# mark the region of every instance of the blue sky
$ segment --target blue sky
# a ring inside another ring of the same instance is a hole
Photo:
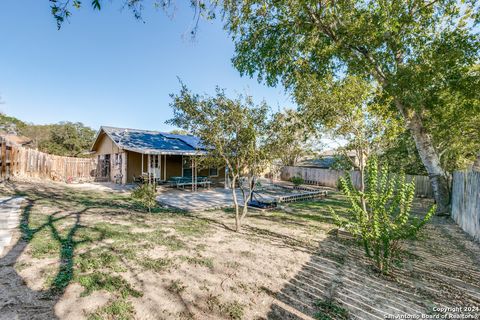
[[[195,93],[213,93],[216,85],[226,88],[229,95],[233,96],[239,93],[249,93],[259,101],[264,99],[275,109],[295,106],[281,88],[269,88],[252,79],[240,76],[230,63],[234,53],[233,44],[220,22],[201,22],[198,36],[193,42],[188,36],[193,13],[189,8],[177,8],[172,20],[162,12],[147,7],[144,15],[145,23],[136,21],[128,10],[122,10],[118,1],[106,1],[101,13],[86,7],[74,12],[71,19],[58,32],[47,0],[1,0],[0,5],[0,95],[3,102],[0,106],[0,110],[25,121],[42,124],[63,121],[79,121],[96,129],[101,125],[162,130],[173,129],[163,123],[172,116],[169,94],[179,91],[178,75]]]

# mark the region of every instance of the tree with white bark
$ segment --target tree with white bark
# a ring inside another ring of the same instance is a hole
[[[306,75],[311,75],[320,80],[329,76],[356,75],[371,81],[391,103],[395,111],[402,117],[414,140],[422,162],[428,173],[434,192],[438,212],[449,212],[449,191],[447,173],[441,165],[439,154],[426,124],[428,113],[442,107],[440,96],[447,88],[457,94],[473,95],[475,90],[464,90],[465,76],[479,58],[480,45],[477,25],[480,21],[479,1],[433,0],[383,1],[306,1],[246,0],[223,2],[226,13],[227,28],[232,34],[236,43],[236,55],[233,61],[242,74],[255,76],[273,87],[279,83],[294,91],[301,86]]]
[[[450,196],[447,171],[442,163],[441,156],[450,152],[441,141],[435,141],[434,130],[428,123],[432,114],[443,113],[443,94],[447,91],[454,96],[478,101],[479,74],[471,70],[479,62],[480,44],[479,28],[480,18],[480,0],[436,0],[376,1],[368,0],[331,1],[275,0],[200,0],[188,2],[195,11],[193,35],[201,17],[209,19],[220,16],[225,20],[225,27],[234,37],[236,55],[233,60],[235,67],[243,74],[254,76],[272,86],[281,83],[285,88],[294,90],[300,86],[303,78],[311,75],[320,80],[329,76],[356,75],[369,80],[376,86],[392,108],[400,116],[412,137],[421,160],[430,178],[439,214],[448,212]],[[50,0],[52,12],[59,27],[71,15],[72,9],[81,7],[81,1],[65,0]],[[132,10],[136,18],[140,19],[145,0],[121,0],[124,5]],[[100,11],[102,1],[92,1],[90,6]],[[154,4],[167,8],[174,2],[167,1]]]
[[[323,79],[319,81],[313,77],[305,77],[301,86],[298,87],[295,93],[296,99],[300,106],[300,111],[304,116],[307,127],[313,128],[329,136],[331,140],[339,143],[337,151],[349,165],[359,172],[360,181],[359,190],[362,195],[365,191],[365,173],[366,165],[370,156],[378,153],[379,141],[394,137],[399,125],[397,121],[390,120],[388,115],[378,115],[376,110],[382,107],[376,100],[376,92],[369,82],[354,76],[349,76],[344,79]],[[363,196],[361,203],[365,205]],[[356,157],[351,157],[352,152]]]
[[[231,99],[227,97],[224,90],[217,88],[215,96],[204,96],[192,93],[183,83],[179,94],[171,95],[173,101],[171,105],[174,111],[174,117],[167,122],[198,136],[206,147],[207,154],[199,159],[205,164],[222,164],[226,166],[231,188],[235,213],[235,230],[240,232],[242,223],[248,212],[248,203],[251,199],[257,177],[267,166],[270,156],[265,147],[269,109],[265,102],[256,105],[251,96],[240,96],[235,99]],[[242,195],[241,203],[238,197],[238,189]]]

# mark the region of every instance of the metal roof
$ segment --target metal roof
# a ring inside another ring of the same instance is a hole
[[[99,135],[103,130],[119,148],[135,152],[147,154],[166,154],[189,155],[202,154],[206,151],[200,147],[201,143],[199,138],[193,136],[187,135],[170,134],[154,131],[111,127],[103,126],[100,128]]]

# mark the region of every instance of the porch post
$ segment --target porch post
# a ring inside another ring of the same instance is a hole
[[[199,190],[198,189],[198,178],[197,180],[198,175],[197,168],[197,163],[195,155],[193,158],[194,160],[194,169],[195,179],[194,183],[195,187],[195,191]]]
[[[191,161],[192,175],[192,191],[196,190],[195,189],[194,174],[194,159],[195,158],[191,157]]]
[[[160,153],[158,156],[159,169],[158,167],[159,173],[159,181],[162,181],[162,156]]]
[[[166,171],[166,153],[164,156],[164,179],[167,180]]]
[[[141,174],[143,177],[144,169],[144,155],[145,154],[141,153],[141,166],[142,164],[141,169]]]
[[[151,159],[150,154],[148,154],[147,159],[147,167],[148,181],[149,185],[150,183],[151,175],[150,177],[151,169]]]

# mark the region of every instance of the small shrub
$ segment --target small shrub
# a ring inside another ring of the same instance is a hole
[[[374,261],[375,265],[381,272],[388,273],[392,261],[398,258],[401,250],[401,241],[408,239],[414,239],[419,231],[431,217],[436,209],[434,205],[423,218],[411,217],[411,208],[414,197],[415,187],[414,182],[406,183],[404,174],[393,178],[389,175],[387,166],[380,171],[375,158],[368,161],[365,177],[365,191],[363,192],[355,189],[349,176],[341,179],[341,187],[350,202],[350,207],[347,212],[347,218],[341,218],[334,210],[330,208],[337,225],[344,228],[363,243],[366,255]]]
[[[143,207],[148,209],[148,213],[149,211],[150,213],[152,208],[156,207],[157,203],[156,198],[156,186],[153,184],[144,184],[140,185],[132,191],[131,197],[136,201],[142,205]]]
[[[304,179],[300,177],[293,177],[289,180],[296,186],[298,186],[304,184]]]

